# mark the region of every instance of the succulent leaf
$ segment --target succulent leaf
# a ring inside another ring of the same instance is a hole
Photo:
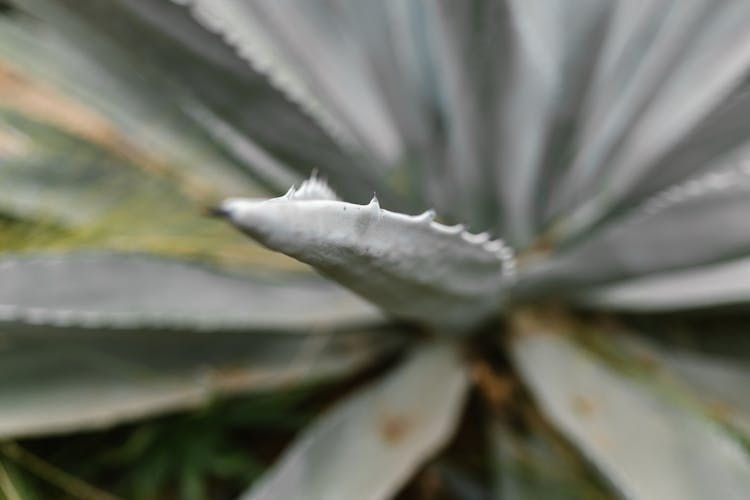
[[[65,327],[75,326],[97,329],[174,328],[197,331],[260,329],[292,330],[316,327],[378,323],[381,317],[376,309],[343,289],[313,276],[272,280],[232,275],[182,261],[129,254],[84,253],[55,256],[5,256],[0,262],[0,321],[6,326],[20,324]]]
[[[560,171],[564,168],[565,142],[570,140],[571,132],[585,116],[581,107],[589,89],[587,79],[591,76],[601,51],[612,8],[611,2],[584,0],[567,1],[553,0],[512,0],[507,2],[508,32],[506,44],[511,47],[509,55],[502,55],[504,64],[493,63],[500,74],[498,86],[506,86],[505,92],[498,98],[495,110],[501,134],[499,141],[494,137],[494,162],[498,174],[495,194],[503,209],[503,226],[511,237],[510,242],[518,248],[528,245],[541,227],[540,213],[551,188],[561,181]],[[498,50],[492,45],[492,55]]]
[[[1,341],[0,356],[0,439],[5,439],[102,428],[156,414],[204,406],[219,397],[264,390],[278,390],[330,378],[349,375],[363,368],[398,346],[397,338],[384,331],[353,330],[341,335],[278,334],[259,331],[198,333],[172,330],[103,332],[98,330],[27,328],[9,336],[6,325]]]
[[[0,247],[0,439],[110,426],[122,420],[205,404],[215,395],[275,389],[354,371],[410,342],[415,351],[390,374],[323,413],[244,499],[388,499],[452,437],[470,383],[460,344],[491,341],[497,317],[507,315],[510,360],[542,412],[529,407],[528,393],[487,385],[480,370],[470,372],[495,410],[490,444],[500,466],[491,470],[502,498],[606,498],[605,486],[633,500],[742,499],[750,489],[750,406],[746,352],[711,354],[704,336],[695,350],[618,335],[595,335],[561,315],[545,325],[542,301],[573,307],[644,312],[750,303],[749,197],[750,3],[740,0],[381,0],[14,0],[15,11],[0,0]],[[284,267],[294,258],[348,289],[304,273],[265,273],[278,262],[226,226],[197,214],[196,208],[225,199],[215,212],[274,252]],[[469,496],[483,496],[477,482],[437,463],[425,470]],[[429,342],[418,344],[382,313],[418,324]],[[513,368],[492,348],[471,350],[494,367]],[[301,184],[278,196],[314,166],[322,171]],[[492,237],[503,234],[521,255]],[[607,483],[602,485],[585,465],[593,465]],[[543,417],[569,439],[564,444]],[[728,348],[748,342],[739,334]],[[60,253],[10,254],[29,250]]]
[[[0,18],[0,56],[9,75],[3,79],[4,93],[3,106],[15,110],[22,109],[28,118],[50,121],[67,132],[89,132],[106,141],[111,148],[117,148],[139,163],[168,170],[175,180],[189,185],[202,194],[229,196],[240,193],[263,193],[256,183],[195,125],[180,111],[179,102],[155,91],[156,84],[142,71],[139,78],[131,78],[132,66],[110,64],[103,66],[65,37],[54,31],[49,25],[17,13],[10,19]],[[127,56],[111,46],[111,57],[127,61]],[[8,81],[18,82],[16,86],[9,88]],[[282,184],[295,181],[285,177]]]
[[[639,205],[651,197],[672,187],[684,184],[686,178],[694,179],[715,171],[725,163],[726,159],[746,155],[747,149],[747,130],[750,123],[750,87],[745,80],[697,126],[684,136],[672,150],[662,156],[642,182],[638,183],[619,205],[623,210]]]
[[[616,203],[626,197],[640,183],[648,183],[648,177],[658,166],[658,159],[678,145],[681,138],[701,123],[741,82],[750,57],[750,44],[745,26],[750,19],[750,8],[741,2],[729,2],[716,9],[710,2],[690,1],[673,7],[665,3],[655,2],[641,11],[641,15],[654,8],[655,14],[649,22],[631,11],[631,50],[643,49],[645,40],[652,41],[647,54],[640,53],[630,67],[622,62],[611,67],[615,70],[629,73],[615,86],[611,80],[609,89],[619,89],[623,94],[611,96],[599,106],[606,106],[606,112],[591,113],[592,118],[601,117],[599,124],[591,120],[588,135],[581,142],[585,147],[557,194],[578,207],[566,221],[565,233],[578,234],[608,215]],[[613,29],[612,34],[623,36],[622,32]],[[622,11],[627,12],[628,8],[623,1]],[[693,172],[684,171],[682,179]],[[564,203],[554,210],[560,213]]]
[[[148,97],[168,100],[181,120],[186,120],[209,140],[218,145],[249,173],[273,188],[280,189],[296,180],[295,169],[308,170],[311,163],[338,182],[337,187],[349,195],[355,196],[383,187],[382,180],[370,167],[373,162],[363,161],[361,155],[348,154],[302,109],[253,67],[221,33],[209,30],[204,18],[196,18],[192,9],[180,2],[153,2],[141,0],[127,0],[103,3],[95,1],[53,2],[46,0],[33,0],[18,6],[59,30],[67,42],[120,79],[120,85],[127,86],[136,67],[149,86],[138,88]]]
[[[276,465],[243,496],[243,500],[299,499],[312,500],[326,500],[358,498],[364,500],[386,500],[394,495],[414,471],[445,444],[456,427],[468,386],[468,376],[453,345],[434,344],[425,346],[386,377],[340,403],[321,417],[293,443]],[[441,391],[433,390],[436,379],[440,381]],[[367,457],[367,467],[360,466],[362,457]]]
[[[747,151],[721,161],[712,173],[703,175],[667,189],[650,198],[615,223],[609,224],[587,238],[542,260],[530,263],[519,275],[525,292],[537,286],[547,286],[562,294],[580,295],[581,287],[605,284],[617,287],[617,281],[643,277],[644,283],[667,283],[658,276],[697,276],[690,281],[696,287],[675,289],[675,301],[682,292],[701,297],[700,276],[710,277],[713,264],[719,271],[725,263],[750,252],[750,235],[739,229],[744,226],[750,206],[750,169],[747,162]],[[600,293],[583,291],[584,296],[596,296]]]
[[[355,143],[379,160],[377,165],[393,165],[402,153],[401,139],[396,130],[367,64],[362,48],[357,43],[340,43],[352,39],[352,31],[356,28],[343,8],[335,23],[327,13],[324,2],[268,1],[243,2],[234,0],[215,2],[198,0],[191,2],[195,11],[210,14],[218,31],[223,32],[225,38],[246,39],[248,30],[255,40],[262,39],[263,45],[273,47],[275,51],[271,64],[266,65],[272,75],[278,75],[284,83],[292,83],[292,92],[303,93],[307,100],[313,99],[313,112],[317,114],[320,109],[326,113],[324,123],[331,126],[336,137],[346,134],[343,138],[347,143]],[[242,26],[243,19],[250,19],[250,24]]]
[[[726,422],[742,433],[746,439],[750,439],[750,401],[747,390],[750,379],[750,371],[746,362],[706,353],[677,348],[667,349],[663,347],[656,350],[652,349],[653,356],[681,382],[687,386],[706,407],[706,411],[720,422]]]
[[[591,288],[573,297],[579,303],[600,308],[607,308],[623,311],[655,312],[660,311],[674,311],[690,309],[701,309],[724,306],[746,304],[750,298],[750,258],[744,257],[716,264],[650,275]]]
[[[700,499],[716,495],[729,499],[741,499],[750,486],[750,459],[740,444],[688,404],[669,399],[642,380],[635,380],[611,367],[577,346],[563,333],[552,331],[531,331],[513,340],[510,346],[515,363],[545,414],[611,482],[623,497],[631,499],[677,500]]]
[[[220,209],[232,223],[267,247],[284,253],[313,266],[325,276],[337,281],[396,316],[429,324],[444,330],[462,331],[474,326],[498,310],[505,298],[507,289],[514,280],[515,264],[512,251],[499,240],[490,241],[487,234],[471,234],[461,226],[446,226],[434,221],[435,212],[429,211],[417,216],[410,216],[381,209],[376,197],[366,206],[327,199],[296,199],[293,190],[290,195],[268,200],[231,199],[223,203]]]

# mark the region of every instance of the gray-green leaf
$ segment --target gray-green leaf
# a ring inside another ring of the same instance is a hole
[[[474,326],[498,309],[503,302],[507,286],[514,281],[515,264],[512,251],[499,240],[490,241],[487,234],[472,235],[461,226],[449,227],[433,221],[434,213],[430,211],[418,216],[410,216],[381,209],[375,197],[367,206],[327,199],[299,200],[290,192],[289,196],[265,200],[235,199],[224,202],[220,209],[232,223],[267,247],[284,253],[313,266],[324,275],[337,281],[396,316],[431,324],[443,329],[451,328],[461,331]]]
[[[188,262],[138,255],[95,253],[53,256],[49,255],[6,257],[0,261],[0,325],[6,330],[14,325],[46,325],[52,327],[76,326],[99,329],[168,328],[209,331],[260,328],[282,330],[338,326],[379,322],[382,318],[376,309],[345,290],[314,276],[288,277],[281,280],[262,279],[228,274]]]
[[[395,337],[386,331],[356,330],[334,335],[292,333],[226,332],[201,333],[171,330],[107,332],[67,328],[50,333],[42,328],[27,328],[22,334],[0,336],[0,439],[102,428],[151,415],[203,406],[218,397],[261,390],[278,390],[331,377],[348,375],[372,362],[398,345]]]
[[[457,424],[468,385],[468,377],[453,346],[445,344],[425,345],[398,369],[370,387],[344,401],[324,415],[297,439],[277,464],[244,496],[242,500],[348,500],[356,498],[362,500],[386,500],[392,497],[421,464],[447,442]]]
[[[623,497],[634,500],[701,500],[707,498],[742,499],[750,489],[750,461],[743,447],[717,426],[691,408],[669,400],[645,384],[616,371],[574,345],[570,339],[558,333],[540,331],[526,334],[514,340],[511,347],[514,360],[544,412],[552,421],[612,483]]]

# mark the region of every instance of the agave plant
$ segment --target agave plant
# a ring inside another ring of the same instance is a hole
[[[750,398],[746,332],[718,321],[705,335],[686,332],[678,342],[641,320],[642,331],[613,319],[613,312],[651,313],[740,306],[750,299],[749,167],[746,150],[750,136],[750,3],[740,0],[387,0],[379,2],[320,0],[21,0],[0,28],[3,88],[0,140],[5,255],[0,265],[0,437],[12,438],[102,427],[146,415],[204,404],[217,394],[286,389],[315,379],[347,377],[391,353],[406,353],[393,370],[337,403],[300,435],[243,499],[389,499],[452,439],[471,389],[481,396],[495,498],[742,499],[750,492]],[[321,278],[293,260],[269,256],[221,221],[197,214],[204,205],[264,246],[316,269]]]

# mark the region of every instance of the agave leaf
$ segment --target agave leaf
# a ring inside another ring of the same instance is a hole
[[[513,340],[511,347],[513,358],[542,410],[551,420],[611,482],[623,497],[631,499],[701,499],[713,496],[729,499],[742,498],[750,487],[750,460],[740,444],[685,402],[670,398],[643,380],[638,381],[598,360],[593,354],[576,347],[571,339],[555,332],[531,331]]]
[[[680,269],[688,276],[710,276],[709,272],[700,272],[699,267],[709,264],[716,264],[746,254],[750,249],[750,236],[744,231],[733,229],[743,227],[750,205],[750,198],[747,193],[750,186],[750,170],[746,165],[747,152],[743,152],[724,161],[717,171],[675,186],[651,198],[631,215],[613,222],[588,238],[547,259],[530,264],[521,277],[523,288],[534,288],[540,280],[560,293],[578,293],[581,286],[615,282],[623,279],[643,276],[647,283],[659,282],[658,277],[646,275]],[[682,293],[701,294],[701,288],[677,291],[677,297]]]
[[[645,64],[657,62],[649,75],[641,81],[644,90],[650,87],[649,92],[642,94],[640,103],[624,99],[619,105],[627,107],[635,118],[630,124],[614,111],[605,115],[611,120],[621,119],[619,123],[630,127],[619,129],[628,132],[612,134],[605,126],[599,129],[601,134],[610,134],[610,156],[599,158],[600,175],[583,174],[585,169],[579,170],[580,176],[570,175],[567,184],[578,193],[576,202],[583,202],[568,220],[561,231],[575,234],[599,220],[611,210],[613,204],[628,195],[639,182],[648,182],[647,178],[660,157],[678,144],[681,138],[703,121],[740,82],[750,61],[750,46],[745,26],[750,16],[750,7],[741,3],[727,3],[718,8],[710,2],[700,0],[670,7],[670,15],[661,17],[668,27],[659,31],[660,42],[649,56],[641,59]],[[639,95],[636,91],[628,97]],[[586,195],[597,191],[595,196]]]
[[[590,306],[611,308],[626,311],[662,311],[694,309],[731,305],[746,304],[750,298],[750,258],[745,257],[716,264],[646,276],[592,288],[573,298],[579,302]]]
[[[474,326],[496,310],[504,299],[506,288],[513,279],[515,265],[511,251],[499,241],[488,242],[488,235],[471,235],[460,226],[448,227],[434,221],[434,212],[430,211],[418,216],[409,216],[381,209],[376,197],[367,205],[358,205],[330,199],[298,199],[293,189],[285,196],[268,200],[235,199],[224,202],[220,210],[232,223],[264,245],[312,265],[324,275],[342,284],[396,316],[431,324],[441,329],[465,330]]]
[[[381,186],[376,171],[366,168],[361,157],[345,153],[315,120],[270,83],[265,75],[258,73],[217,26],[197,15],[182,2],[152,2],[143,0],[51,2],[47,0],[31,0],[18,6],[61,29],[68,41],[126,82],[136,68],[149,83],[152,95],[172,100],[179,112],[186,116],[210,138],[262,180],[277,189],[288,182],[294,171],[307,172],[314,165],[339,182],[342,191],[353,196],[361,195],[373,187]],[[281,171],[267,171],[275,165],[282,167]]]
[[[747,389],[750,383],[750,367],[747,363],[685,350],[674,350],[660,349],[656,355],[662,364],[681,381],[685,383],[706,406],[708,412],[721,421],[728,422],[750,439],[750,397]]]
[[[564,444],[539,422],[526,418],[523,430],[519,430],[506,421],[495,420],[490,430],[495,461],[493,470],[494,476],[494,498],[501,500],[602,500],[610,498],[591,472],[585,466]]]
[[[624,210],[637,206],[644,200],[672,186],[680,184],[682,180],[689,176],[693,178],[717,170],[728,160],[747,154],[747,132],[750,118],[750,86],[747,81],[743,81],[736,90],[717,107],[688,134],[683,137],[679,144],[661,157],[649,173],[644,182],[639,183],[619,206]]]
[[[575,2],[554,0],[508,1],[509,31],[513,52],[506,64],[498,65],[503,74],[499,84],[507,87],[496,109],[502,139],[494,142],[496,149],[494,163],[500,166],[496,194],[503,204],[505,225],[515,247],[527,245],[537,231],[536,210],[544,201],[547,179],[556,175],[568,154],[563,145],[570,140],[571,130],[578,118],[576,114],[587,91],[587,80],[595,65],[612,3],[598,0],[579,0]]]
[[[97,63],[45,24],[16,13],[11,18],[0,17],[0,58],[3,62],[3,71],[12,70],[8,78],[4,78],[2,104],[25,114],[27,118],[54,124],[68,133],[74,133],[107,148],[127,154],[152,168],[157,166],[198,194],[205,196],[228,196],[261,191],[243,169],[228,159],[225,153],[182,113],[174,100],[154,91],[153,85],[142,73],[140,78],[133,78],[129,69],[117,66],[110,68]]]
[[[684,45],[686,52],[676,59],[681,61],[663,83],[638,120],[633,124],[617,149],[615,156],[608,161],[603,177],[596,181],[598,185],[606,184],[609,188],[601,190],[572,214],[565,222],[561,232],[574,234],[604,217],[616,203],[626,197],[640,183],[648,184],[649,174],[659,167],[657,159],[678,144],[682,137],[701,123],[741,82],[750,61],[750,38],[746,26],[750,18],[750,7],[743,3],[728,3],[717,9],[711,2],[703,2],[704,13],[700,21],[706,23],[700,31],[700,36],[693,36],[693,31],[684,31],[689,38]],[[686,169],[680,180],[686,179],[692,172]]]
[[[640,356],[649,364],[656,365],[680,386],[689,390],[696,400],[703,404],[705,413],[721,424],[727,424],[744,435],[750,441],[750,399],[747,392],[747,385],[750,381],[749,352],[747,346],[740,337],[748,330],[746,320],[734,323],[720,316],[721,325],[688,322],[688,328],[676,326],[672,323],[655,320],[650,337],[630,336],[618,339],[621,347]],[[706,338],[707,331],[711,332],[710,338]]]
[[[590,92],[586,100],[582,126],[576,141],[577,153],[565,176],[551,194],[550,200],[545,204],[547,218],[558,215],[593,191],[593,182],[606,167],[606,162],[624,134],[638,117],[643,107],[659,89],[659,85],[680,60],[679,56],[688,46],[687,39],[706,19],[705,12],[707,8],[703,0],[683,2],[679,4],[667,0],[663,1],[649,1],[617,2],[604,40],[599,64],[592,78]]]
[[[78,123],[69,128],[70,121],[45,123],[18,102],[9,111],[0,107],[0,154],[0,213],[5,221],[18,221],[4,231],[1,247],[3,251],[101,249],[174,255],[233,265],[263,265],[283,268],[296,267],[292,259],[280,259],[256,246],[249,246],[243,238],[200,213],[196,200],[204,197],[165,171],[122,148],[117,136],[111,137],[105,132],[97,137],[99,121],[86,122],[75,108],[70,108],[59,100],[46,101],[49,95],[34,91],[21,98],[12,90],[2,86],[20,101],[40,101],[45,108],[61,107],[60,112],[71,113],[63,118]]]
[[[359,498],[365,500],[383,500],[391,498],[420,465],[446,443],[456,427],[468,385],[468,377],[453,346],[445,344],[436,344],[423,347],[395,371],[363,391],[349,398],[324,415],[299,437],[278,463],[243,496],[244,500],[286,499],[327,500]],[[362,456],[367,457],[367,467],[361,467]],[[435,380],[440,380],[440,390],[435,390]]]
[[[45,325],[55,327],[77,326],[96,329],[175,328],[186,330],[240,330],[257,328],[282,330],[378,322],[381,317],[376,309],[348,292],[315,276],[290,277],[275,281],[227,274],[186,262],[139,255],[91,253],[50,256],[6,257],[0,261],[0,319],[7,331],[8,324]]]
[[[45,123],[15,110],[0,109],[0,130],[9,136],[18,138],[20,145],[16,150],[0,151],[3,163],[0,169],[1,210],[29,219],[50,219],[69,227],[82,227],[93,224],[125,205],[130,209],[143,205],[155,214],[160,212],[159,205],[173,204],[176,210],[191,211],[191,201],[162,174],[149,170],[148,166],[134,165],[129,158],[119,152],[72,133],[54,124]]]
[[[745,76],[750,59],[750,36],[746,28],[750,18],[750,5],[743,3],[729,3],[717,8],[712,2],[705,2],[707,26],[696,36],[693,32],[685,57],[679,59],[679,63],[640,118],[630,130],[630,134],[622,146],[619,156],[608,167],[613,172],[609,179],[615,195],[629,191],[633,185],[642,182],[648,183],[648,176],[658,156],[674,147],[681,137],[703,121],[730,93]]]
[[[194,7],[214,14],[214,18],[226,33],[236,33],[238,37],[255,28],[251,36],[265,38],[266,46],[273,46],[277,53],[276,59],[286,63],[286,74],[293,73],[296,82],[304,81],[310,87],[306,94],[312,94],[337,121],[337,131],[349,134],[384,165],[392,165],[401,157],[403,145],[376,85],[362,49],[358,44],[350,42],[359,38],[352,35],[357,27],[352,21],[351,11],[355,6],[338,5],[334,7],[323,1],[302,2],[293,0],[243,2],[223,0],[219,2],[197,1]],[[251,19],[250,24],[244,26],[226,16],[231,11],[241,19]]]
[[[324,378],[343,376],[362,368],[398,345],[394,336],[385,331],[348,331],[338,335],[279,334],[257,331],[213,333],[206,335],[182,331],[134,331],[106,332],[68,328],[58,329],[52,337],[45,331],[0,337],[0,439],[102,428],[154,414],[199,407],[221,396],[309,384]]]
[[[436,166],[441,160],[443,138],[434,125],[436,111],[439,107],[438,87],[441,79],[435,77],[436,66],[429,36],[429,5],[409,0],[387,0],[380,2],[351,2],[345,10],[351,19],[362,52],[371,73],[371,79],[379,91],[400,137],[408,159],[404,168],[410,169],[411,183],[408,187],[423,196],[438,184],[434,178]],[[394,190],[402,187],[393,183]]]
[[[245,2],[234,0],[190,0],[184,4],[195,19],[207,29],[220,35],[255,71],[266,76],[272,85],[316,119],[320,125],[334,137],[349,146],[356,147],[355,141],[346,125],[329,111],[337,106],[324,106],[312,91],[310,83],[305,80],[300,69],[275,42],[274,38],[268,34],[275,32],[256,11],[261,10],[257,2]],[[335,99],[339,96],[331,96]]]
[[[496,89],[502,84],[495,84],[494,63],[507,57],[506,41],[497,35],[504,32],[506,23],[505,8],[498,3],[469,0],[465,2],[423,2],[421,15],[422,27],[428,46],[426,57],[434,83],[433,107],[440,124],[436,136],[442,151],[438,157],[432,158],[423,182],[430,183],[431,198],[440,212],[468,224],[475,229],[487,229],[496,225],[497,207],[492,179],[496,176],[489,157],[489,144],[494,143],[492,115],[486,112],[486,104],[494,101]],[[430,85],[425,82],[422,87],[430,90]]]

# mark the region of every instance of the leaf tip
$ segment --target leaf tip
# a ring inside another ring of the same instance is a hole
[[[380,206],[376,193],[373,193],[373,197],[368,205],[371,209],[375,211],[379,211],[380,210]]]

